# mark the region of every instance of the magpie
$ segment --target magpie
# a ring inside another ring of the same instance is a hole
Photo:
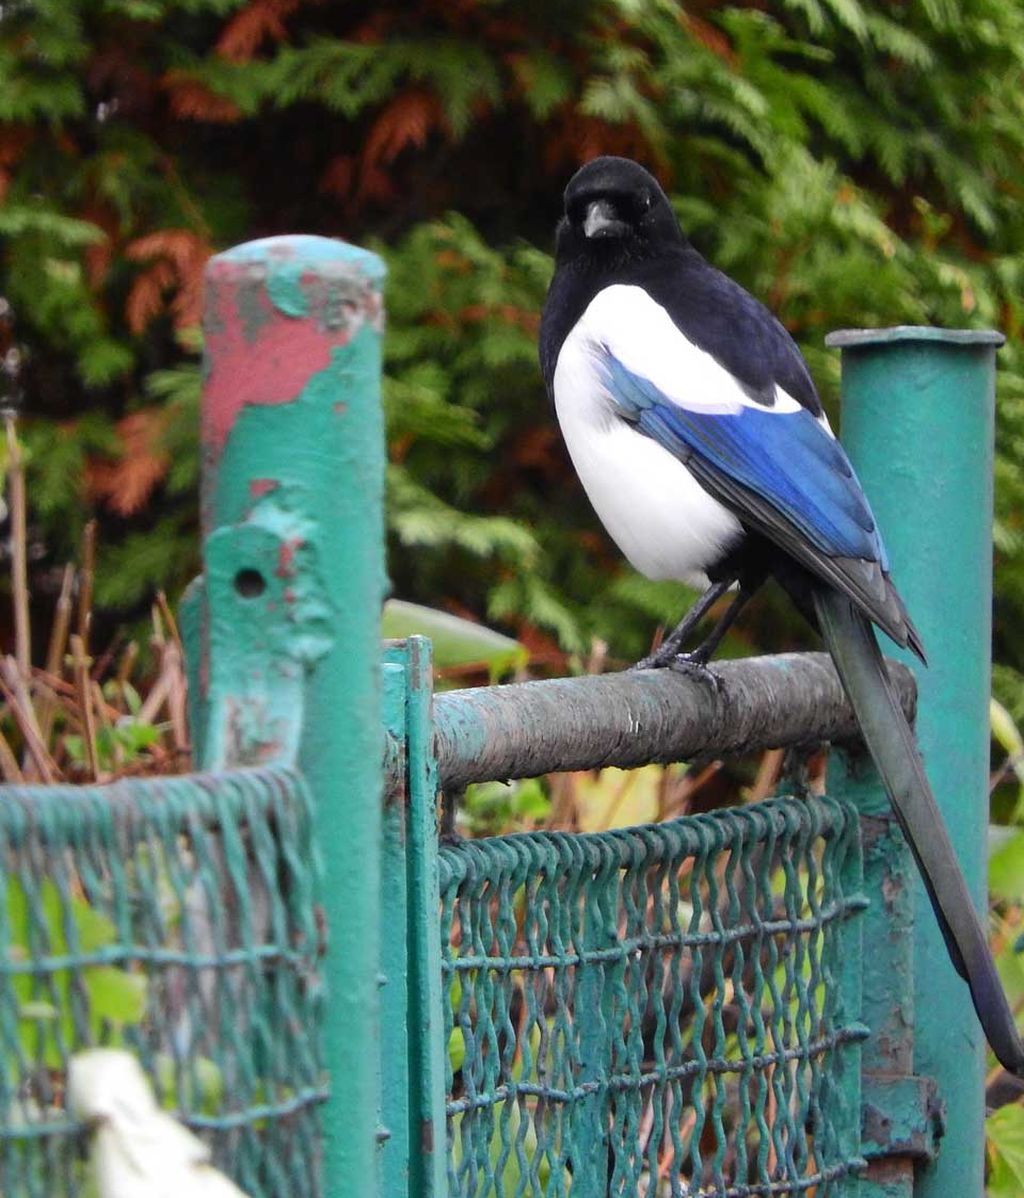
[[[890,567],[881,535],[849,459],[834,435],[801,352],[779,321],[741,286],[707,262],[687,240],[661,187],[648,171],[627,159],[604,155],[579,168],[564,191],[564,214],[557,227],[555,269],[543,310],[538,344],[542,373],[571,459],[598,517],[633,567],[650,578],[679,580],[707,589],[673,632],[638,666],[706,673],[706,662],[746,602],[769,577],[774,577],[824,638],[927,889],[953,965],[967,983],[984,1032],[999,1061],[1013,1073],[1024,1075],[1024,1049],[910,729],[887,674],[873,625],[925,661],[924,645],[890,577]],[[689,654],[682,646],[717,599],[735,587],[737,592],[709,637]]]

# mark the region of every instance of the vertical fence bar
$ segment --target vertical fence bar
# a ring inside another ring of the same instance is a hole
[[[609,1193],[610,1177],[609,1145],[610,1135],[608,1078],[611,1074],[616,1017],[613,1012],[611,975],[620,963],[590,960],[576,965],[575,996],[575,1014],[579,1046],[579,1085],[591,1088],[591,1092],[573,1103],[570,1114],[573,1139],[573,1198],[602,1198]],[[595,953],[617,946],[616,902],[619,871],[605,853],[596,863],[590,885],[584,891],[580,932],[581,944],[585,951]]]
[[[408,1045],[408,1020],[413,1017],[415,999],[409,986],[409,951],[404,931],[409,911],[407,872],[408,823],[407,783],[398,789],[385,791],[383,809],[381,876],[381,1035],[380,1068],[381,1073],[380,1162],[380,1195],[411,1196],[410,1177],[411,1078]],[[407,676],[404,644],[386,647],[383,666],[383,702],[386,733],[404,749],[406,740]]]
[[[323,1050],[332,1093],[323,1113],[325,1193],[336,1198],[373,1194],[378,1093],[378,1003],[382,724],[380,706],[379,618],[384,588],[382,495],[384,454],[380,400],[381,262],[371,253],[324,238],[295,236],[254,241],[213,258],[206,271],[206,359],[202,417],[204,580],[189,602],[205,632],[194,712],[207,723],[200,735],[205,768],[295,756],[312,787],[324,879],[321,895],[329,940],[322,971],[326,985]]]
[[[927,771],[979,912],[986,909],[986,831],[988,816],[992,486],[995,351],[1003,338],[996,332],[907,328],[833,333],[827,342],[843,350],[843,438],[872,504],[890,552],[894,578],[923,637],[930,664],[926,670],[911,660],[919,685],[917,732]],[[923,1198],[983,1193],[984,1043],[966,988],[952,968],[919,878],[915,886],[914,963],[915,993],[914,1072],[935,1078],[947,1110],[947,1133],[938,1159],[920,1169],[915,1193]]]
[[[844,947],[858,950],[854,958],[843,961],[846,967],[857,974],[857,983],[843,979],[858,1005],[856,1016],[871,1032],[854,1056],[862,1074],[857,1080],[846,1076],[846,1108],[858,1143],[845,1145],[844,1156],[864,1154],[870,1158],[865,1175],[842,1181],[842,1198],[912,1198],[914,1187],[914,1161],[894,1140],[899,1134],[892,1108],[894,1086],[913,1075],[913,991],[912,950],[914,861],[893,815],[879,777],[868,757],[837,752],[830,755],[828,793],[852,801],[859,813],[863,860],[861,879],[855,879],[870,905],[844,934]]]
[[[875,904],[869,903],[864,911],[843,919],[836,929],[838,944],[832,961],[833,1017],[836,1025],[860,1029],[861,1039],[850,1039],[838,1053],[823,1112],[834,1130],[839,1157],[844,1161],[854,1161],[862,1156],[861,1116],[863,1093],[863,1060],[862,1045],[867,1033],[864,1005],[865,941],[870,939],[871,920],[879,918]],[[864,778],[844,753],[830,753],[827,794],[853,802],[859,811],[856,825],[843,834],[847,842],[838,883],[842,901],[852,904],[865,898],[865,892],[872,880],[866,873],[861,838],[862,814],[865,804],[878,804],[881,790],[877,775]],[[861,1190],[859,1174],[842,1177],[836,1185],[836,1198],[869,1198],[870,1191]],[[866,793],[861,786],[863,780],[868,784]]]
[[[445,1058],[438,871],[437,774],[432,742],[432,665],[430,641],[415,636],[386,646],[384,657],[385,720],[388,733],[401,748],[401,781],[385,792],[382,891],[382,1132],[382,1198],[445,1198],[447,1191],[447,1147],[445,1105]]]
[[[407,683],[408,890],[410,903],[407,925],[410,989],[414,1001],[408,1019],[410,1069],[412,1073],[410,1195],[416,1198],[447,1198],[446,1067],[442,989],[437,801],[438,791],[437,766],[433,751],[432,695],[433,687],[431,643],[425,637],[413,636],[406,641]]]

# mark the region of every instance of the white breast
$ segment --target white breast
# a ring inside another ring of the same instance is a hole
[[[608,291],[635,292],[668,321],[667,314],[638,288],[610,288],[597,297],[562,345],[552,384],[557,415],[572,461],[599,518],[624,555],[638,571],[653,579],[674,579],[698,586],[706,585],[705,570],[718,561],[743,532],[734,515],[704,490],[681,461],[615,413],[598,362],[598,354],[608,342]],[[685,388],[689,354],[681,355],[673,380],[675,388]],[[696,359],[700,366],[691,382],[706,394],[708,380],[706,363]],[[719,393],[715,406],[721,411],[743,405],[740,398]],[[701,354],[671,325],[672,332],[692,353]],[[664,369],[664,341],[658,367]],[[615,321],[614,326],[621,335],[622,325]]]

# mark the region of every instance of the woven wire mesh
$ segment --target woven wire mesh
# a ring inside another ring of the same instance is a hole
[[[445,846],[440,853],[443,968],[448,1041],[449,1187],[451,1198],[517,1198],[554,1195],[739,1196],[835,1192],[835,1182],[862,1162],[843,1153],[858,1142],[859,1113],[842,1083],[856,1071],[857,1012],[843,1010],[843,928],[861,901],[859,842],[853,808],[828,799],[785,799],[673,822],[599,834],[525,834]]]
[[[5,1198],[52,1198],[81,1192],[83,1134],[62,1104],[67,1056],[82,1045],[107,1044],[134,1050],[154,1080],[160,1101],[210,1143],[215,1162],[255,1198],[320,1193],[317,1103],[325,1095],[317,1034],[320,1007],[308,796],[298,778],[286,770],[265,769],[201,776],[129,781],[105,788],[5,788],[0,798],[0,1193]]]

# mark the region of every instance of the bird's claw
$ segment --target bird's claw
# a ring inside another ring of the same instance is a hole
[[[668,655],[660,654],[657,650],[636,662],[630,669],[640,671],[638,670],[658,669],[663,668],[669,665],[674,654]]]
[[[663,647],[638,661],[631,669],[642,670],[667,668],[677,673],[683,674],[708,684],[716,694],[720,692],[720,679],[707,663],[707,658],[699,652],[688,653],[671,650],[666,653]]]
[[[716,695],[720,693],[721,687],[721,681],[718,676],[708,665],[705,659],[696,654],[676,653],[667,664],[671,670],[707,684]]]

